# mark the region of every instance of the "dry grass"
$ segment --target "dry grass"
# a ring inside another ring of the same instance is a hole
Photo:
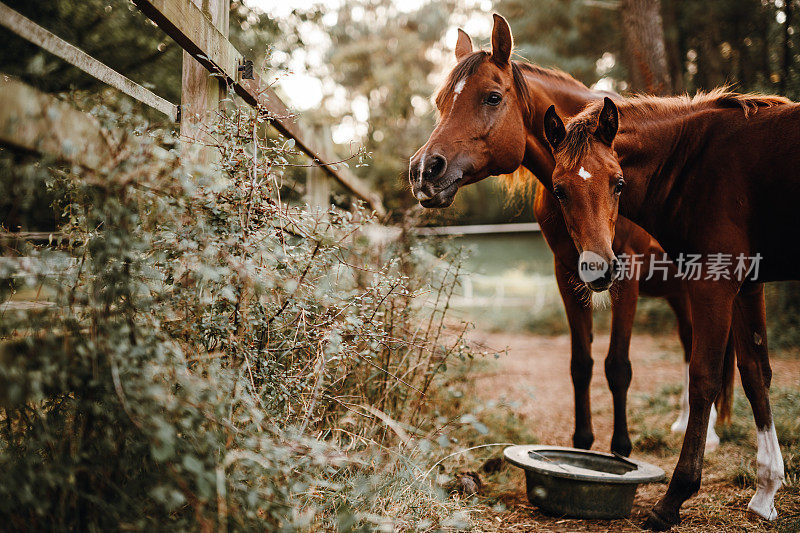
[[[720,448],[706,456],[702,488],[682,509],[683,523],[673,531],[682,532],[721,531],[786,532],[800,531],[800,387],[800,359],[778,355],[774,358],[775,380],[772,393],[775,418],[786,466],[787,485],[779,491],[775,502],[780,517],[770,524],[747,511],[747,504],[754,493],[755,471],[755,432],[750,411],[741,389],[737,388],[733,424],[727,428],[718,428],[722,441]],[[517,411],[517,423],[537,436],[540,442],[569,445],[572,429],[572,404],[569,380],[569,341],[566,337],[508,336],[486,334],[480,339],[495,349],[509,345],[509,353],[496,363],[496,367],[478,377],[475,386],[476,401],[516,398],[524,403]],[[682,368],[679,346],[673,338],[636,336],[632,351],[634,379],[629,397],[629,421],[635,456],[660,466],[670,474],[676,463],[682,437],[669,433],[669,427],[676,415]],[[472,521],[475,530],[483,532],[594,531],[639,531],[648,511],[664,493],[666,484],[657,484],[639,487],[631,518],[623,520],[578,520],[549,516],[527,503],[522,472],[506,465],[496,474],[481,473],[485,487],[481,495],[473,499]],[[600,363],[596,367],[592,390],[594,426],[596,437],[594,449],[606,450],[610,439],[611,405]],[[595,358],[606,350],[607,337],[597,336],[595,343]],[[478,468],[480,463],[463,462],[450,468]],[[490,438],[497,429],[490,422]],[[502,432],[508,434],[507,423]]]

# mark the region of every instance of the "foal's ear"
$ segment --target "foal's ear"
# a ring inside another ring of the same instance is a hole
[[[544,130],[546,138],[555,151],[564,139],[566,135],[565,127],[562,120],[557,113],[554,105],[551,105],[545,113],[544,122]]]
[[[604,101],[604,105],[599,115],[597,129],[593,134],[610,147],[611,146],[618,130],[618,110],[615,104],[609,97],[605,97]]]
[[[494,13],[494,23],[491,40],[492,44],[492,53],[491,58],[498,66],[504,66],[508,64],[513,46],[513,41],[510,28],[506,20],[501,15]]]
[[[459,27],[458,32],[458,37],[455,49],[455,54],[457,61],[461,61],[464,57],[472,53],[473,47],[471,39],[467,33]]]

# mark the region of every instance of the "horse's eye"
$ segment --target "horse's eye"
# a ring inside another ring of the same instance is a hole
[[[614,187],[614,193],[617,195],[621,194],[625,186],[625,182],[623,178],[620,177]]]
[[[495,106],[499,105],[502,100],[502,95],[497,92],[492,92],[486,96],[485,101],[487,105]]]
[[[566,198],[566,193],[562,186],[556,185],[553,189],[553,193],[556,198],[560,201],[564,201]]]

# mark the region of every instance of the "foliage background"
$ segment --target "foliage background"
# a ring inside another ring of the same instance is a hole
[[[301,198],[288,184],[302,180],[305,169],[287,166],[296,156],[238,108],[218,125],[231,163],[223,183],[204,176],[203,169],[181,168],[169,154],[153,159],[154,147],[171,150],[176,142],[162,118],[99,86],[95,81],[8,32],[0,32],[0,70],[50,93],[72,92],[81,107],[140,138],[139,150],[105,176],[94,176],[20,153],[0,152],[0,225],[9,230],[58,231],[57,247],[5,240],[0,279],[3,300],[45,294],[51,307],[4,311],[0,325],[0,517],[19,529],[129,528],[190,529],[425,529],[461,527],[467,515],[459,500],[447,499],[428,468],[440,456],[472,444],[487,444],[486,412],[464,400],[459,386],[476,355],[445,316],[457,284],[460,256],[443,246],[444,269],[412,238],[390,246],[369,240],[369,216],[361,210],[311,215],[281,202]],[[425,141],[437,118],[428,99],[452,64],[452,29],[500,12],[510,19],[521,58],[568,71],[585,84],[631,92],[618,4],[612,0],[429,2],[409,8],[391,0],[358,0],[307,6],[280,18],[233,0],[230,40],[279,79],[285,70],[304,70],[325,80],[320,106],[304,113],[307,120],[336,128],[348,124],[372,158],[352,170],[381,190],[398,223],[413,205],[405,181],[407,158]],[[711,0],[661,3],[674,93],[733,83],[737,89],[799,96],[796,0]],[[5,3],[174,103],[179,101],[181,51],[126,0],[9,1]],[[453,210],[420,216],[422,223],[481,223],[532,220],[528,205],[508,206],[491,179],[461,192]],[[800,302],[796,283],[768,288],[772,345],[797,346]],[[295,52],[319,47],[314,35],[325,35],[321,64]],[[471,32],[477,44],[487,45],[488,25],[476,24]],[[255,129],[254,140],[232,135],[234,122]],[[549,315],[548,332],[564,326]],[[270,180],[255,180],[253,164]],[[665,324],[664,313],[656,309],[654,323]],[[508,439],[522,434],[509,422]],[[350,202],[335,195],[333,201],[351,208]],[[259,161],[252,143],[261,142]]]

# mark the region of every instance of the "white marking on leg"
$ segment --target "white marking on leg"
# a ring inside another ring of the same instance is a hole
[[[714,451],[718,446],[720,442],[720,439],[715,430],[715,426],[718,416],[715,406],[712,403],[710,414],[707,432],[705,449],[705,453]]]
[[[677,419],[671,426],[671,431],[675,433],[685,433],[688,424],[689,414],[689,364],[685,364],[685,377],[680,407],[681,411]],[[718,417],[715,406],[712,404],[710,413],[706,439],[705,452],[715,451],[721,440],[715,430],[716,421]]]
[[[677,420],[671,425],[671,431],[675,433],[685,433],[688,424],[689,412],[689,364],[685,363],[685,375],[683,391],[681,396],[680,407],[681,410]]]
[[[771,521],[777,519],[777,512],[774,506],[774,498],[775,494],[782,484],[784,479],[784,464],[774,426],[774,422],[770,421],[770,426],[757,430],[757,441],[758,445],[757,458],[757,487],[756,492],[748,505],[749,509],[764,518]]]
[[[592,176],[582,165],[578,171],[578,175],[585,181],[591,178]]]

